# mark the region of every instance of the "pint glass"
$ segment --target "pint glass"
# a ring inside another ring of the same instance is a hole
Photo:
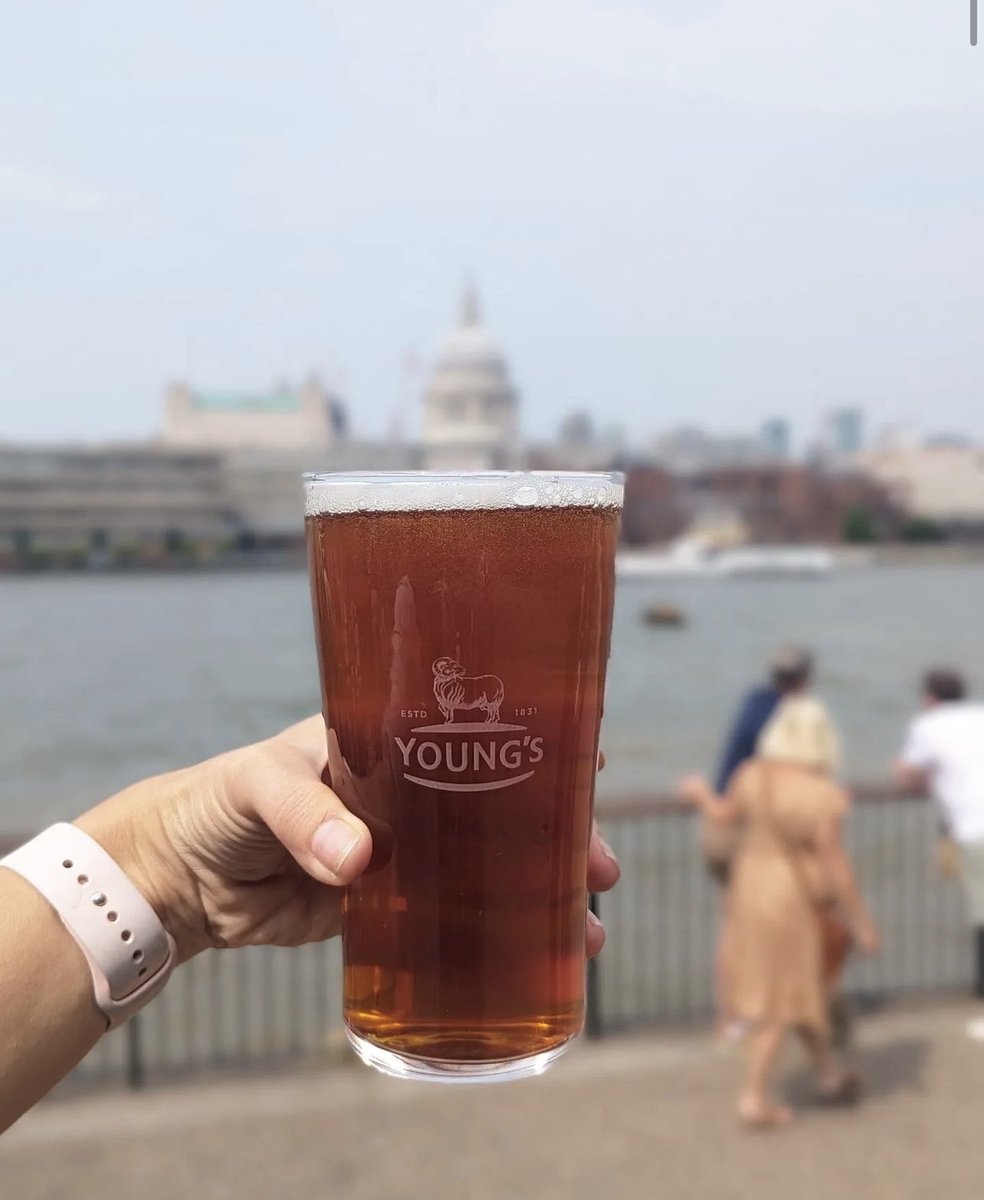
[[[349,1038],[363,1062],[403,1077],[454,1080],[510,1078],[541,1072],[583,1027],[586,870],[601,713],[612,618],[615,550],[622,503],[622,479],[615,474],[469,473],[326,474],[305,476],[308,554],[328,749],[327,781],[373,833],[374,853],[366,874],[347,889],[343,904],[344,1014]]]

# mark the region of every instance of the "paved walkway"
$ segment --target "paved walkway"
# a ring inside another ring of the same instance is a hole
[[[62,1200],[90,1196],[113,1200],[280,1200],[339,1197],[349,1200],[637,1200],[756,1200],[788,1197],[793,1200],[974,1200],[984,1194],[984,1047],[965,1040],[962,1027],[972,1008],[956,1006],[945,1009],[900,1011],[867,1020],[860,1037],[871,1094],[855,1114],[805,1109],[796,1127],[781,1135],[743,1135],[729,1115],[738,1066],[737,1055],[715,1049],[705,1037],[636,1036],[580,1046],[542,1080],[487,1088],[445,1088],[388,1081],[352,1065],[321,1072],[163,1088],[139,1096],[117,1095],[51,1100],[0,1139],[0,1195],[5,1200]],[[786,1088],[802,1099],[806,1080],[792,1055]]]

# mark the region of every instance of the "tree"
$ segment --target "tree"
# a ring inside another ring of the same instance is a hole
[[[877,534],[871,513],[868,509],[860,505],[852,505],[845,510],[842,519],[842,537],[845,542],[853,544],[864,544],[871,543],[877,540]]]
[[[184,556],[190,553],[192,546],[182,530],[172,528],[165,531],[163,540],[164,550],[170,556]]]
[[[946,533],[944,529],[931,519],[925,517],[913,516],[906,521],[902,530],[902,539],[908,542],[925,543],[940,542],[946,540]]]

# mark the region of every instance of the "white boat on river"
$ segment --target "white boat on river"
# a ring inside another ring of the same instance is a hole
[[[834,553],[822,546],[800,545],[745,545],[716,548],[697,538],[679,538],[662,550],[622,550],[616,557],[616,573],[619,578],[711,578],[804,576],[809,577],[829,575],[836,567]]]

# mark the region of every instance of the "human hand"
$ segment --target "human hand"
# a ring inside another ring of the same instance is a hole
[[[865,916],[858,921],[854,930],[854,938],[857,949],[862,953],[868,956],[875,956],[879,954],[881,949],[881,936],[879,930],[870,916]]]
[[[679,800],[697,809],[713,797],[712,789],[704,777],[695,773],[691,773],[681,778],[676,785],[676,795]]]
[[[107,849],[145,895],[176,940],[180,962],[207,948],[260,944],[293,945],[322,940],[339,932],[342,888],[357,878],[370,862],[373,838],[366,823],[347,809],[338,795],[321,781],[329,758],[324,723],[320,715],[298,723],[271,739],[224,754],[190,768],[143,781],[99,805],[75,823]],[[592,891],[609,890],[619,878],[618,864],[594,828],[589,854],[587,887]],[[600,922],[588,915],[587,954],[597,954],[605,938]]]
[[[587,873],[587,886],[589,893],[605,892],[613,888],[620,878],[620,867],[614,852],[602,836],[596,820],[592,824],[591,842],[590,840]],[[586,954],[589,959],[595,957],[603,947],[605,939],[605,933],[603,925],[599,918],[589,911],[587,915],[586,946]],[[603,770],[605,765],[605,754],[599,750],[598,761],[598,771]]]
[[[235,947],[251,944],[295,945],[327,938],[339,930],[341,888],[358,877],[369,862],[373,842],[364,822],[347,811],[335,793],[320,780],[327,761],[324,721],[318,716],[295,725],[270,739],[220,755],[195,766],[142,781],[93,809],[75,822],[108,850],[143,892],[176,940],[181,961],[208,947]]]

